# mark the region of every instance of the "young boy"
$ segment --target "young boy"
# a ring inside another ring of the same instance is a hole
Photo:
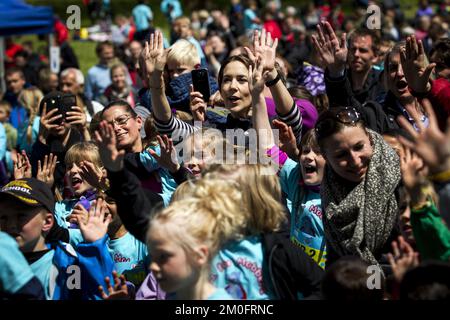
[[[75,248],[62,242],[46,244],[45,238],[54,224],[54,210],[55,204],[54,197],[50,189],[45,183],[34,178],[26,178],[12,181],[2,188],[0,195],[0,228],[14,238],[29,264],[34,274],[40,281],[44,288],[46,299],[53,300],[82,299],[101,299],[98,290],[99,285],[105,286],[104,279],[107,275],[111,280],[114,264],[106,246],[107,239],[106,234],[108,225],[111,220],[110,216],[105,219],[105,207],[101,199],[93,205],[89,212],[88,221],[80,221],[80,230],[85,240]]]
[[[19,251],[17,242],[11,237],[5,233],[0,231],[0,300],[41,300],[45,299],[44,292],[41,283],[33,273],[22,253]]]

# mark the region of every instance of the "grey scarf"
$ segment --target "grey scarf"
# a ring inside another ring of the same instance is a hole
[[[374,152],[364,179],[356,186],[342,183],[342,179],[327,165],[321,188],[322,206],[325,212],[324,219],[324,227],[328,245],[331,245],[338,255],[355,255],[372,264],[379,265],[373,254],[385,245],[397,220],[399,210],[397,201],[394,192],[401,179],[400,163],[397,154],[384,140],[382,136],[372,130],[368,130],[373,146]]]

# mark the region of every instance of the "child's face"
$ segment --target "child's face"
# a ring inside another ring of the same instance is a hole
[[[38,243],[43,240],[43,232],[49,230],[53,224],[53,218],[51,213],[44,214],[45,209],[41,207],[34,208],[21,203],[19,200],[12,199],[2,200],[0,202],[0,230],[7,233],[17,241],[19,247],[22,252],[32,252]],[[49,218],[52,221],[49,223]]]
[[[193,140],[188,139],[185,144],[185,151],[188,158],[183,160],[184,166],[189,169],[196,178],[200,178],[202,172],[206,167],[210,163],[215,159],[214,155],[211,149],[205,151],[202,147],[202,141],[200,138],[196,138],[196,136],[192,136]]]
[[[87,191],[93,189],[94,187],[90,185],[87,181],[83,179],[81,174],[82,172],[81,168],[76,164],[74,162],[73,164],[69,164],[67,167],[67,173],[69,177],[68,182],[69,180],[69,185],[72,190],[77,197],[81,196],[82,195]]]
[[[151,252],[152,260],[150,268],[162,289],[166,292],[171,293],[177,292],[191,285],[195,282],[195,276],[192,268],[185,251],[177,242],[164,235],[160,227],[158,226],[152,226],[149,233],[150,235],[148,239],[149,252]]]
[[[0,108],[0,123],[2,123],[6,122],[9,116],[5,108],[1,107]]]
[[[306,185],[316,185],[320,184],[323,178],[325,164],[325,160],[321,154],[315,152],[312,148],[308,147],[304,147],[300,156],[301,169],[302,173],[303,180]]]

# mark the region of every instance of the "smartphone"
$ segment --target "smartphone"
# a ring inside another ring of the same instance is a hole
[[[210,96],[210,92],[209,77],[208,70],[204,68],[200,69],[196,69],[191,71],[192,81],[195,92],[196,91],[200,92],[203,96],[203,100],[207,103],[208,103]]]
[[[50,110],[54,109],[58,109],[58,112],[54,115],[59,114],[60,114],[63,116],[54,122],[57,124],[61,124],[66,117],[66,113],[71,110],[71,106],[76,106],[76,96],[72,94],[60,93],[58,93],[48,98],[46,102],[47,104],[47,114]]]

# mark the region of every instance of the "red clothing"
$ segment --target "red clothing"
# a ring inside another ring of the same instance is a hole
[[[55,20],[54,26],[56,37],[56,38],[58,45],[60,45],[68,39],[69,35],[67,27],[59,20]]]
[[[6,47],[5,52],[6,56],[10,62],[6,61],[5,62],[5,68],[7,69],[15,66],[15,62],[14,61],[16,53],[23,50],[23,48],[21,45],[13,43],[10,44],[10,45]]]
[[[282,35],[281,27],[280,26],[277,22],[276,20],[269,20],[264,23],[264,29],[268,32],[270,32],[273,39],[281,39]]]
[[[432,82],[432,86],[430,91],[427,96],[431,103],[436,114],[440,129],[445,132],[447,125],[447,119],[450,115],[450,82],[445,78],[440,78]]]

